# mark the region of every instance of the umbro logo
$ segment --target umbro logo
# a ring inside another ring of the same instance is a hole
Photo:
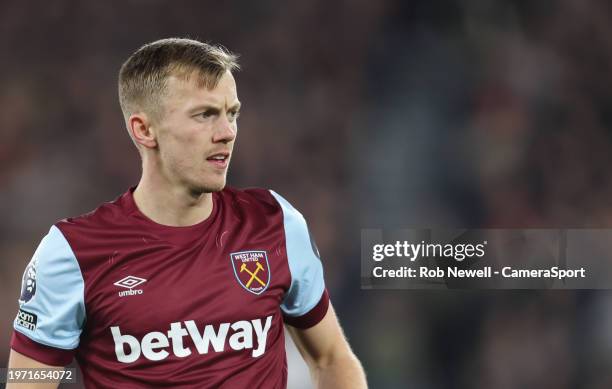
[[[143,289],[133,289],[142,284],[148,280],[138,277],[132,276],[130,275],[114,283],[114,285],[128,289],[118,292],[119,297],[121,297],[141,294],[143,293]]]

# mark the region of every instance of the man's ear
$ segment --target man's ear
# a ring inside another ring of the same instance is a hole
[[[148,148],[156,148],[157,146],[156,134],[152,126],[150,118],[144,113],[134,113],[127,119],[127,125],[131,135],[136,144]]]

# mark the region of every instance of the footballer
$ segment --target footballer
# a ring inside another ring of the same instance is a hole
[[[302,215],[277,193],[262,189],[237,190],[224,185],[237,134],[237,122],[241,106],[233,74],[238,68],[237,57],[223,48],[188,39],[168,38],[144,45],[129,57],[119,72],[119,98],[129,134],[142,159],[142,174],[139,183],[118,198],[85,215],[58,221],[42,240],[25,271],[11,343],[9,368],[42,368],[67,365],[74,359],[79,363],[86,388],[137,388],[163,386],[178,388],[287,388],[287,368],[283,328],[288,330],[309,367],[317,388],[366,388],[364,371],[347,343],[328,297],[318,251]],[[34,383],[18,387],[55,388],[57,383]]]

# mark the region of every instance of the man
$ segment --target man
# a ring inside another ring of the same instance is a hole
[[[287,378],[283,326],[287,327],[310,369],[317,386],[324,388],[366,388],[363,369],[346,342],[326,292],[318,252],[301,214],[277,193],[261,189],[241,190],[225,188],[227,171],[237,133],[237,120],[240,108],[233,71],[239,68],[235,56],[221,48],[186,39],[164,39],[141,47],[123,64],[119,77],[119,97],[129,133],[142,158],[142,176],[137,187],[88,214],[56,223],[40,244],[24,274],[19,313],[15,319],[9,367],[65,366],[75,357],[81,366],[86,386],[122,388],[161,386],[217,388],[285,388]]]

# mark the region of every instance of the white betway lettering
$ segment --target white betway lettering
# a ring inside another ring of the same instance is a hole
[[[205,327],[203,337],[200,333],[194,321],[186,321],[185,324],[190,335],[193,340],[199,354],[205,354],[209,352],[209,346],[210,342],[216,352],[220,352],[224,351],[225,341],[230,323],[224,323],[220,324],[218,333],[215,333],[214,326],[212,325],[206,325]]]
[[[253,327],[256,333],[258,341],[258,348],[253,351],[253,357],[257,357],[261,356],[265,352],[265,348],[267,336],[268,331],[271,325],[271,316],[267,318],[270,320],[266,320],[265,326],[262,330],[261,324],[261,320],[252,320]]]
[[[199,354],[206,354],[211,352],[211,345],[213,352],[220,352],[224,351],[228,334],[232,331],[228,341],[229,347],[234,350],[253,349],[251,353],[253,358],[259,357],[265,353],[266,347],[267,335],[272,323],[272,316],[267,316],[262,327],[262,319],[256,319],[249,321],[240,321],[233,323],[221,323],[217,329],[212,325],[206,325],[202,333],[193,320],[185,321],[185,329],[180,322],[174,322],[170,324],[170,330],[165,333],[155,331],[145,334],[141,342],[134,336],[121,333],[119,325],[110,327],[115,347],[118,362],[131,363],[135,361],[142,355],[148,360],[159,361],[167,358],[170,354],[168,347],[172,345],[171,352],[178,357],[182,358],[191,355],[192,349],[184,347],[183,336],[190,336]],[[257,346],[254,350],[253,331],[257,339]]]

